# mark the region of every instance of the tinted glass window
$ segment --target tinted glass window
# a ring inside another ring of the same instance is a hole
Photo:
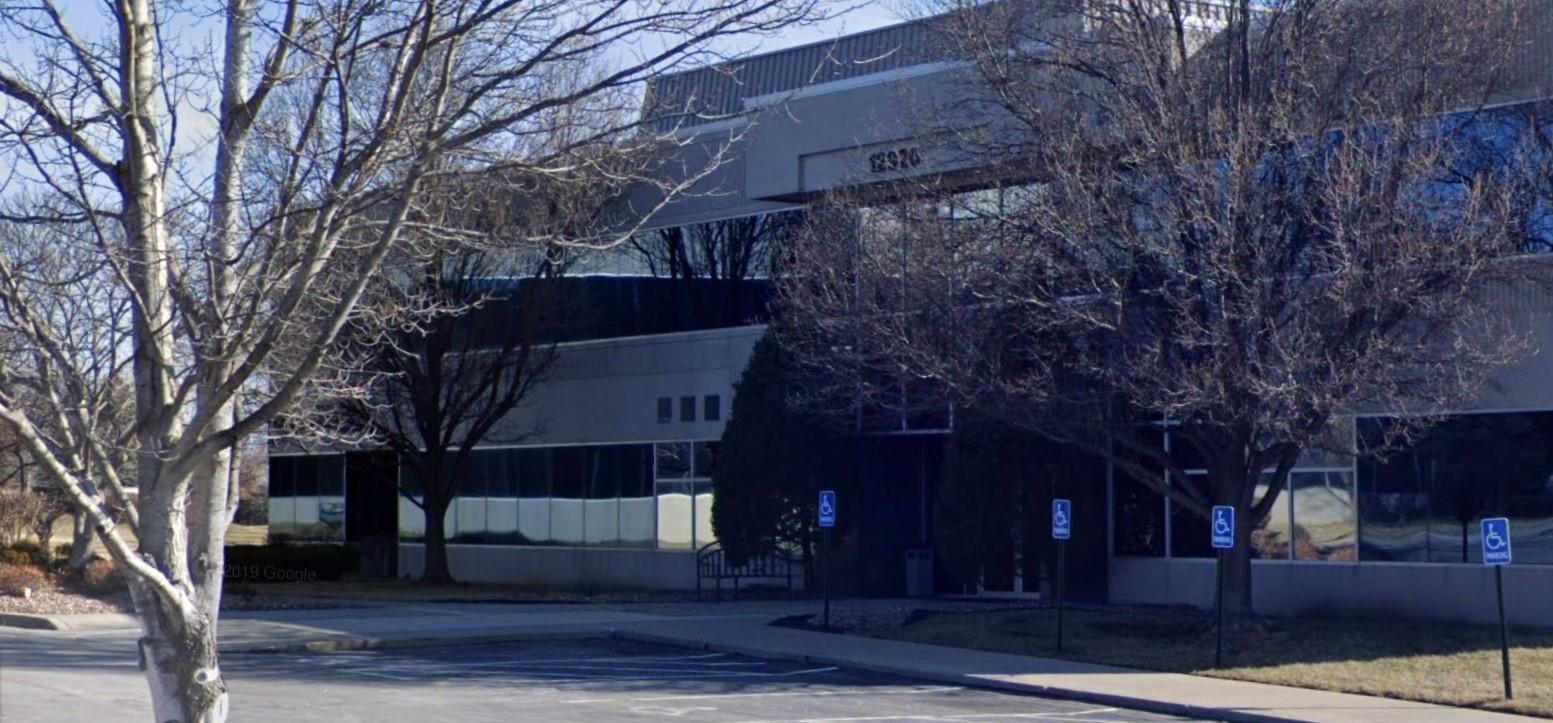
[[[703,417],[705,421],[720,421],[721,417],[721,406],[720,395],[706,395],[704,398],[704,404]]]
[[[493,497],[511,498],[516,496],[517,485],[516,480],[516,450],[490,450],[483,453],[488,454],[487,487],[487,495]]]
[[[1171,461],[1183,470],[1201,470],[1207,467],[1206,463],[1197,447],[1185,436],[1181,434],[1170,434],[1169,438]]]
[[[1291,542],[1297,535],[1294,531],[1290,505],[1291,493],[1285,488],[1273,501],[1265,518],[1256,523],[1256,528],[1252,531],[1250,542],[1254,557],[1261,559],[1288,559],[1291,553],[1290,548]],[[1254,499],[1260,503],[1271,488],[1272,474],[1264,474],[1255,492]],[[1295,475],[1291,475],[1290,484],[1294,483]]]
[[[694,476],[698,478],[710,478],[715,465],[715,457],[719,442],[696,442],[694,446]]]
[[[518,473],[517,477],[519,496],[526,498],[540,498],[549,497],[551,493],[552,458],[550,449],[526,449],[517,451]]]
[[[1359,461],[1360,559],[1433,562],[1476,563],[1481,559],[1478,521],[1484,517],[1505,516],[1510,518],[1515,563],[1553,564],[1553,412],[1462,415],[1447,419],[1404,450],[1388,452],[1383,459],[1368,454]],[[1378,448],[1388,420],[1363,418],[1358,425],[1362,450]]]
[[[553,449],[552,478],[552,496],[558,498],[581,499],[585,494],[585,479],[587,463],[586,447],[562,447]]]
[[[268,493],[271,498],[293,496],[295,488],[295,459],[290,457],[270,457],[269,462],[269,484]]]
[[[690,477],[691,453],[691,445],[687,443],[663,443],[656,445],[656,476],[658,480],[671,479],[684,479]]]
[[[400,467],[400,483],[402,491],[418,497],[422,492],[422,488],[418,471],[414,463],[408,460],[402,460]]]
[[[489,473],[489,455],[482,451],[471,451],[465,455],[459,482],[458,495],[466,497],[481,497],[486,495],[488,487]]]
[[[644,498],[653,496],[652,445],[632,445],[622,447],[620,486],[620,497],[625,498]]]
[[[1211,545],[1210,526],[1208,520],[1185,506],[1180,504],[1171,504],[1171,557],[1214,557],[1214,550]]]
[[[1118,471],[1115,475],[1113,499],[1115,523],[1114,532],[1115,554],[1126,556],[1164,556],[1164,500],[1161,494],[1145,486],[1131,477]]]
[[[1357,559],[1357,510],[1354,492],[1354,476],[1351,472],[1335,471],[1310,472],[1296,471],[1290,475],[1289,488],[1292,497],[1295,545],[1294,552],[1296,559],[1352,561]]]
[[[298,457],[294,458],[295,464],[295,478],[294,495],[302,497],[310,497],[318,495],[319,458],[315,457]]]
[[[680,421],[685,422],[692,422],[696,420],[696,398],[692,396],[680,397]]]
[[[588,460],[588,477],[586,487],[586,499],[609,499],[617,497],[623,470],[625,448],[612,446],[589,448],[587,452]]]
[[[319,496],[344,496],[345,479],[344,460],[343,455],[332,455],[321,458],[319,465],[318,492]]]
[[[669,397],[659,397],[657,400],[657,419],[658,423],[668,423],[673,421],[673,400]]]

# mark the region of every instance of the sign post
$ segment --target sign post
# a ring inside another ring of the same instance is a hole
[[[1224,551],[1234,547],[1235,527],[1235,509],[1231,506],[1213,506],[1211,518],[1211,542],[1217,553],[1216,588],[1215,604],[1217,621],[1216,626],[1216,645],[1214,661],[1215,668],[1221,667],[1222,661],[1224,626]]]
[[[1512,560],[1509,520],[1503,517],[1482,519],[1480,533],[1483,563],[1494,568],[1495,581],[1501,637],[1501,655],[1505,696],[1506,700],[1513,699],[1512,677],[1509,650],[1509,631],[1505,609],[1502,571]]]
[[[1071,501],[1066,499],[1054,499],[1052,505],[1052,537],[1056,540],[1057,550],[1056,611],[1056,652],[1061,653],[1063,649],[1063,622],[1065,587],[1065,553],[1066,541],[1071,537],[1072,513]]]
[[[832,530],[836,523],[836,493],[832,490],[824,490],[819,493],[818,510],[818,525],[823,531],[823,556],[824,578],[822,585],[823,589],[823,629],[830,630],[830,620],[832,563]]]

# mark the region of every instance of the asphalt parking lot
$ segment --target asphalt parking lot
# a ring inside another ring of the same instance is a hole
[[[233,720],[270,721],[658,721],[850,723],[908,721],[1083,721],[1088,723],[1162,721],[1182,719],[1085,703],[935,685],[828,666],[766,661],[611,640],[588,640],[321,654],[236,654],[223,657],[233,695]]]

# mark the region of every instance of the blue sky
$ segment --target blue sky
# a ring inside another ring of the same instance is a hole
[[[822,11],[830,15],[826,20],[787,29],[778,35],[766,37],[744,36],[725,39],[715,50],[720,55],[739,55],[774,51],[880,27],[905,20],[913,6],[940,0],[820,0]],[[221,39],[221,26],[207,4],[169,2],[164,9],[173,32],[167,37],[186,53],[218,49]],[[178,143],[182,150],[201,158],[207,156],[214,133],[214,120],[208,114],[209,99],[190,97],[184,99],[180,114]],[[0,63],[23,77],[29,77],[39,61],[35,39],[10,27],[0,26]],[[59,5],[76,33],[90,40],[105,39],[112,32],[102,5],[88,0],[65,0]],[[627,52],[641,52],[653,42],[645,39]],[[213,92],[215,86],[207,84],[203,92]],[[194,96],[199,96],[202,90],[194,90]]]
[[[763,39],[758,44],[742,49],[760,52],[773,51],[863,31],[903,21],[908,17],[907,8],[898,0],[861,0],[850,2],[843,0],[829,0],[824,4],[837,16],[810,26],[791,28],[780,37]]]

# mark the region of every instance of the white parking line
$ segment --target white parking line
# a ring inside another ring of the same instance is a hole
[[[736,698],[809,697],[816,697],[898,695],[917,695],[943,693],[964,692],[964,688],[957,686],[942,686],[902,689],[871,688],[866,690],[820,690],[774,691],[770,692],[693,694],[637,697],[585,698],[558,701],[564,704],[644,703],[705,700]]]
[[[887,721],[931,721],[939,723],[953,723],[967,721],[998,719],[1040,720],[1047,721],[1072,721],[1078,723],[1129,723],[1126,721],[1087,717],[1080,717],[1109,712],[1116,712],[1115,707],[1074,712],[1016,713],[955,714],[941,715],[906,714],[852,717],[836,717],[793,719],[761,719],[740,721],[736,723],[873,723]]]
[[[649,672],[625,675],[601,674],[580,675],[575,673],[522,672],[518,674],[544,679],[573,680],[584,682],[598,680],[674,680],[693,681],[719,679],[780,678],[837,671],[836,666],[777,672],[706,672],[692,673],[685,671],[662,671],[658,673]],[[613,668],[607,670],[614,672],[621,669]]]
[[[727,654],[719,653],[670,656],[631,656],[609,657],[577,657],[544,659],[522,658],[497,658],[470,660],[471,663],[492,664],[496,663],[547,664],[586,663],[611,663],[656,662],[675,663],[726,658]],[[466,661],[452,661],[461,663]]]

